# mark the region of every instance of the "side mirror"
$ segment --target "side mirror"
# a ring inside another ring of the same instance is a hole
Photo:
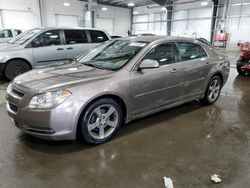
[[[159,62],[155,60],[147,59],[146,59],[142,61],[139,66],[139,69],[148,69],[159,68]]]
[[[32,47],[40,47],[41,45],[41,41],[37,40],[33,40],[32,43]]]

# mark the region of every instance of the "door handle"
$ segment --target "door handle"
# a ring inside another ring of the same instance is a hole
[[[179,70],[175,68],[173,69],[172,69],[171,73],[175,73],[179,72]]]
[[[57,48],[58,51],[63,50],[65,49],[62,48]]]
[[[75,48],[72,47],[68,47],[67,50],[71,50]]]

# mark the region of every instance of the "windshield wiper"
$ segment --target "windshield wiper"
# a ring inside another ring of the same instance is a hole
[[[97,68],[100,69],[105,70],[105,68],[101,66],[99,66],[95,64],[91,63],[81,63],[84,65]]]
[[[110,57],[97,58],[94,60],[101,61],[115,60],[118,59],[129,58],[131,54],[127,54],[123,55]]]

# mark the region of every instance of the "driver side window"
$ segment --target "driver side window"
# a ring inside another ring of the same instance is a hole
[[[49,30],[51,31],[47,31],[38,36],[35,40],[37,42],[39,42],[39,46],[49,46],[60,45],[62,44],[60,36],[60,30]]]
[[[177,54],[175,49],[173,45],[174,44],[168,43],[164,44],[161,44],[157,46],[152,49],[144,56],[143,60],[148,59],[154,60],[158,61],[160,66],[168,64],[175,63],[177,60]]]

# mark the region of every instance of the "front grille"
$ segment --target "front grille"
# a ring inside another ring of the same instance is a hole
[[[13,88],[12,87],[12,92],[17,96],[21,98],[24,96],[24,93],[21,92]]]
[[[19,108],[15,105],[11,103],[8,103],[9,107],[12,111],[16,113],[18,109]]]

